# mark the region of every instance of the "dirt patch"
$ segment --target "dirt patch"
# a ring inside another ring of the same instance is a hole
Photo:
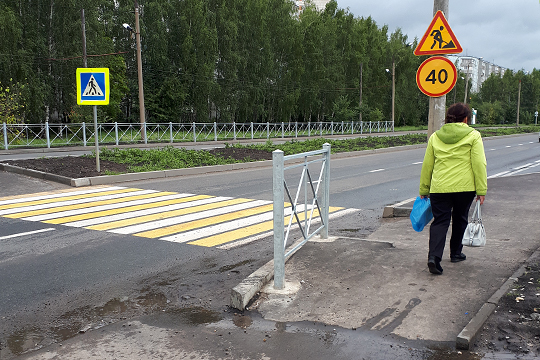
[[[100,172],[96,172],[96,163],[95,158],[70,156],[64,157],[44,158],[20,160],[12,160],[4,161],[3,163],[23,168],[35,170],[63,176],[70,178],[78,178],[91,177],[109,174],[129,173],[128,165],[113,162],[104,160],[100,160]],[[229,147],[227,148],[217,148],[208,151],[213,155],[240,161],[246,161],[272,160],[272,153],[267,151],[247,148],[237,148]]]
[[[520,355],[540,356],[540,255],[530,262],[524,275],[520,277],[508,293],[501,298],[496,309],[484,325],[483,331],[478,337],[474,345],[474,351],[479,351],[484,353],[497,352],[509,352]]]

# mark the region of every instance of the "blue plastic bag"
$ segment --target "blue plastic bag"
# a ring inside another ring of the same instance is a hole
[[[422,199],[419,195],[415,200],[410,216],[410,218],[413,229],[418,232],[421,232],[424,228],[431,220],[433,216],[431,208],[431,203],[429,198]]]

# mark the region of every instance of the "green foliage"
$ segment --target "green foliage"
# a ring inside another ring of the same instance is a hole
[[[3,86],[0,82],[0,123],[4,122],[8,124],[12,124],[23,123],[22,118],[22,114],[24,110],[24,102],[22,98],[22,92],[25,86],[18,83],[13,83],[11,78],[8,86]]]
[[[129,165],[130,172],[134,172],[153,171],[169,169],[177,169],[193,167],[225,164],[237,162],[230,159],[224,159],[213,155],[206,151],[189,150],[182,148],[167,147],[160,149],[152,149],[146,150],[134,148],[130,149],[121,149],[115,148],[111,150],[103,149],[100,152],[100,159],[112,161],[118,163]]]
[[[510,135],[524,133],[531,133],[540,132],[540,126],[520,126],[518,127],[492,128],[486,129],[478,129],[482,136],[483,137]]]

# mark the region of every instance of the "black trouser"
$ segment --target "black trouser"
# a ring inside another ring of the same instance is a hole
[[[445,245],[447,232],[452,218],[452,231],[450,241],[450,255],[456,255],[462,253],[462,239],[468,223],[468,217],[471,204],[475,197],[475,191],[471,192],[441,193],[430,193],[431,205],[434,219],[430,228],[429,251],[428,256],[436,256],[439,260],[442,259]]]

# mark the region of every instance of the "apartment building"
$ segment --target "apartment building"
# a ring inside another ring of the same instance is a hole
[[[452,61],[456,66],[467,78],[471,80],[471,92],[478,92],[480,89],[483,82],[493,73],[503,75],[507,69],[503,67],[484,60],[482,57],[465,56],[447,55],[448,59]]]

